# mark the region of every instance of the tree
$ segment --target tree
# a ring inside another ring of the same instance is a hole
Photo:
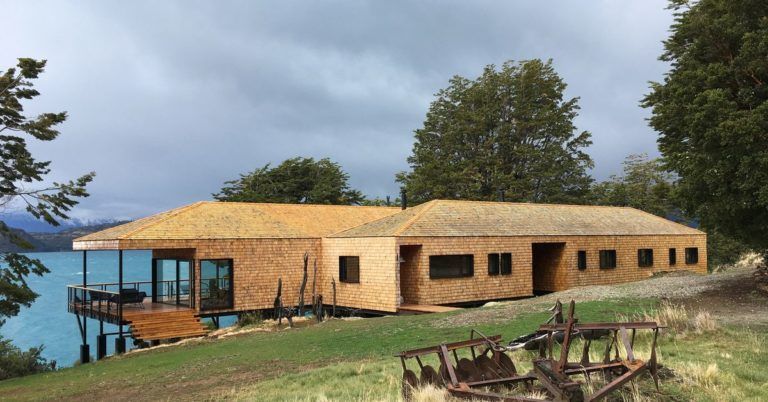
[[[36,117],[28,117],[24,115],[23,101],[32,99],[40,94],[31,83],[44,71],[46,61],[20,57],[16,68],[8,68],[0,77],[0,206],[7,207],[16,202],[20,202],[30,214],[55,226],[59,219],[68,219],[67,213],[78,203],[77,198],[88,196],[85,186],[94,178],[94,173],[87,174],[75,180],[64,183],[54,183],[37,188],[29,188],[30,184],[43,182],[50,171],[50,161],[36,161],[27,148],[26,138],[52,142],[60,133],[55,127],[67,119],[66,112],[41,114]],[[0,269],[0,326],[5,318],[17,315],[21,306],[30,306],[38,295],[28,286],[26,279],[30,274],[41,275],[50,271],[38,260],[18,253],[2,253],[0,257],[3,263]],[[14,244],[29,248],[29,244],[17,235],[4,223],[0,220],[0,236],[6,237]]]
[[[586,172],[593,162],[583,149],[591,144],[589,131],[577,132],[573,122],[579,109],[578,98],[564,99],[565,82],[557,75],[550,61],[532,60],[516,63],[508,61],[497,70],[493,65],[487,66],[479,77],[473,80],[457,76],[451,79],[447,88],[440,90],[431,104],[422,128],[416,130],[412,155],[407,158],[413,171],[399,173],[396,178],[406,189],[410,200],[416,203],[438,198],[455,199],[495,200],[542,202],[579,202],[588,191],[591,179]]]
[[[699,217],[704,228],[735,238],[756,249],[768,250],[768,129],[768,64],[765,59],[768,51],[768,3],[763,0],[702,0],[694,2],[675,0],[669,3],[675,17],[670,36],[664,43],[665,50],[660,59],[672,64],[662,83],[651,83],[651,91],[641,104],[652,109],[650,125],[659,132],[659,147],[668,167],[679,176],[680,200],[688,215]]]
[[[613,175],[606,181],[596,184],[592,190],[592,201],[598,205],[626,206],[636,208],[663,217],[668,217],[677,210],[673,200],[673,176],[665,170],[661,159],[649,159],[646,154],[632,154],[627,157],[623,163],[623,174],[619,176]]]
[[[309,158],[296,157],[286,160],[276,167],[271,168],[269,164],[250,173],[242,175],[237,180],[227,181],[219,193],[213,194],[214,198],[221,201],[254,202],[298,203],[323,204],[337,204],[341,205],[360,204],[364,198],[361,192],[350,188],[348,183],[349,175],[342,170],[341,166],[327,158],[316,160]]]

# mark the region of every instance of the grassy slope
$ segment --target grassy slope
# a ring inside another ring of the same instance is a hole
[[[81,398],[87,395],[91,398],[174,399],[238,398],[279,399],[396,399],[399,388],[400,362],[391,356],[397,351],[467,338],[470,328],[462,325],[442,329],[437,325],[447,314],[418,316],[390,317],[350,321],[333,321],[307,328],[255,334],[141,353],[50,373],[0,382],[0,399],[22,399]],[[768,374],[764,369],[768,364],[765,335],[737,328],[720,330],[713,334],[662,340],[662,361],[702,381],[676,380],[664,381],[663,393],[686,400],[696,391],[702,400],[715,400],[719,393],[738,399],[768,397]],[[582,321],[614,320],[616,313],[633,313],[651,308],[655,303],[649,299],[579,303],[577,313]],[[544,313],[529,312],[499,324],[481,324],[474,327],[488,334],[501,333],[507,339],[529,332],[548,316]],[[710,363],[718,364],[714,375]]]

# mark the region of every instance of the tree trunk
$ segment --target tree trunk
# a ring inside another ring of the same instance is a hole
[[[303,275],[302,282],[300,288],[299,294],[298,311],[298,315],[301,316],[303,315],[304,301],[304,294],[306,286],[307,280],[307,275],[308,261],[309,255],[306,251],[303,258]]]

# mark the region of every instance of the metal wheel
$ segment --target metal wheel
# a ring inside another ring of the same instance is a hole
[[[404,371],[402,381],[402,390],[401,390],[404,401],[408,401],[412,400],[414,389],[418,387],[419,381],[416,375],[412,370],[409,369]]]
[[[433,367],[429,365],[426,365],[422,367],[420,379],[420,384],[430,384],[438,386],[443,384],[443,382],[441,378]]]

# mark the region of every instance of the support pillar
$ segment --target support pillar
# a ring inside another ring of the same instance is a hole
[[[82,344],[84,345],[80,345],[80,360],[81,364],[89,363],[90,361],[90,349],[88,344]]]
[[[126,340],[123,336],[118,336],[115,340],[115,354],[121,354],[125,353],[126,349]]]
[[[97,360],[100,360],[107,356],[107,336],[102,334],[97,336],[97,352],[96,356]]]

